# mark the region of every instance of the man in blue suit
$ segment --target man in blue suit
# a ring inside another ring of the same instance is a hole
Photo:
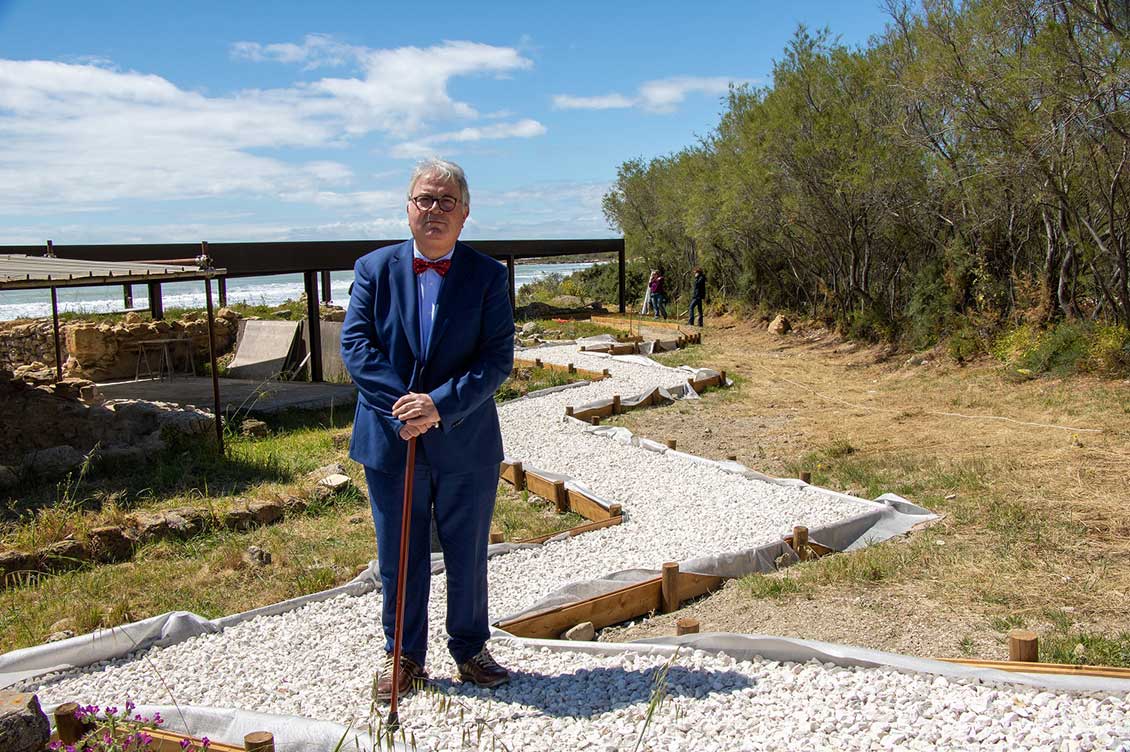
[[[399,693],[405,693],[426,678],[428,600],[430,585],[430,531],[433,512],[444,557],[448,587],[446,624],[449,649],[462,680],[492,688],[508,681],[508,673],[493,660],[485,645],[489,637],[486,566],[490,527],[503,451],[493,394],[512,369],[514,328],[505,266],[457,241],[469,212],[469,191],[463,169],[449,161],[427,160],[418,165],[409,184],[407,213],[413,240],[371,252],[356,263],[354,287],[341,337],[343,360],[359,391],[349,457],[364,465],[376,531],[382,588],[386,659],[378,681],[378,697],[391,697],[392,654],[407,438],[417,437]]]

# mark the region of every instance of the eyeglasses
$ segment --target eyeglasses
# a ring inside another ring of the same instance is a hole
[[[455,208],[459,201],[457,198],[447,195],[440,197],[436,197],[425,194],[410,197],[410,201],[421,211],[429,211],[438,204],[441,211],[445,213],[450,212]]]

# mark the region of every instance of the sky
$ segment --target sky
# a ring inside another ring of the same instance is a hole
[[[0,0],[0,244],[264,241],[407,238],[406,183],[416,160],[433,155],[461,163],[471,184],[471,211],[463,239],[615,238],[601,211],[601,199],[625,160],[663,156],[695,143],[717,124],[730,84],[764,85],[798,24],[829,29],[847,45],[862,46],[887,23],[880,2],[529,2],[290,2],[171,2],[167,0]]]

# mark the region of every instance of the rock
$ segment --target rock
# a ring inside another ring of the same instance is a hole
[[[242,421],[241,426],[241,432],[244,436],[255,437],[260,437],[269,435],[270,431],[266,423],[258,419],[247,418]]]
[[[345,474],[345,469],[340,463],[334,462],[320,467],[315,470],[308,473],[306,477],[311,481],[318,482],[330,475],[340,475]]]
[[[74,631],[74,623],[72,619],[68,618],[63,618],[52,624],[47,630],[52,633],[67,630]]]
[[[171,529],[168,521],[163,513],[142,513],[135,515],[136,532],[136,537],[142,540],[159,539],[167,536]]]
[[[18,551],[2,551],[0,555],[0,586],[8,580],[9,575],[13,575],[13,580],[17,579],[22,574],[37,570],[37,559],[33,555]]]
[[[528,336],[533,334],[538,330],[538,326],[537,322],[530,321],[523,324],[520,331],[523,336]]]
[[[121,527],[115,526],[104,526],[89,531],[88,540],[92,554],[99,562],[119,562],[129,559],[132,554],[133,541]]]
[[[15,487],[19,482],[19,475],[15,469],[6,465],[0,465],[0,490],[6,490]]]
[[[42,566],[50,571],[60,571],[79,567],[90,561],[90,551],[84,543],[73,539],[67,539],[47,545],[39,551]]]
[[[66,399],[80,399],[85,388],[91,394],[94,383],[86,379],[68,377],[54,384],[52,389],[55,394]]]
[[[336,473],[321,479],[318,483],[319,486],[327,488],[334,493],[338,493],[346,490],[352,485],[352,481],[347,475]]]
[[[361,514],[357,514],[350,517],[347,521],[351,524],[361,524],[367,522],[371,519],[368,515]]]
[[[44,639],[43,643],[45,644],[69,639],[75,636],[75,632],[69,629],[65,629],[50,634]]]
[[[247,548],[242,557],[243,561],[254,567],[265,567],[272,563],[272,555],[268,552],[256,546],[252,545]]]
[[[183,507],[166,511],[165,517],[171,530],[181,536],[188,537],[195,535],[203,531],[206,522],[210,521],[210,514],[206,511],[190,507]]]
[[[595,629],[592,622],[582,622],[565,631],[561,636],[562,639],[573,641],[590,641],[594,639],[595,635]]]
[[[789,332],[792,328],[789,319],[782,314],[778,314],[768,325],[768,331],[773,334],[778,335],[783,335]]]
[[[296,514],[304,512],[307,508],[309,504],[307,500],[301,497],[292,495],[282,499],[282,503],[287,514]]]
[[[262,500],[249,503],[248,509],[259,524],[264,525],[272,524],[283,517],[284,513],[284,507],[282,503],[274,500]]]
[[[129,325],[139,324],[143,322],[141,315],[135,312],[128,312],[124,318],[124,324]]]
[[[252,528],[255,524],[255,516],[245,504],[242,506],[237,506],[230,509],[223,514],[222,519],[223,526],[232,530],[244,531]]]
[[[36,695],[6,691],[0,691],[0,748],[6,752],[42,752],[50,741],[51,731],[49,720],[41,708]]]
[[[73,446],[61,445],[37,451],[31,455],[29,464],[33,472],[41,477],[54,478],[63,476],[81,466],[85,458],[84,454]]]
[[[344,322],[346,313],[345,309],[334,308],[329,309],[323,309],[321,316],[321,320],[332,322]]]

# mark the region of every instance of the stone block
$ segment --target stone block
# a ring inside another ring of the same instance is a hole
[[[329,489],[333,493],[343,492],[352,486],[352,480],[347,476],[343,474],[338,474],[334,473],[323,478],[318,483],[319,486]]]
[[[257,437],[267,436],[270,432],[269,427],[263,421],[250,418],[242,420],[240,431],[244,436]]]
[[[262,549],[257,546],[252,545],[247,548],[242,557],[243,561],[253,567],[258,568],[264,567],[270,565],[272,561],[272,557],[271,553]]]
[[[222,523],[227,529],[242,531],[248,530],[255,526],[256,522],[255,515],[248,509],[246,505],[233,507],[223,514]]]
[[[62,571],[77,568],[90,561],[91,557],[89,549],[85,543],[71,539],[68,539],[49,544],[40,550],[39,557],[42,567],[49,571]]]
[[[61,477],[81,466],[85,458],[84,454],[73,446],[61,445],[37,451],[30,455],[29,465],[33,473],[41,477],[50,478]]]
[[[768,331],[773,334],[779,335],[783,335],[791,331],[791,323],[788,318],[783,315],[779,314],[772,321],[768,326]]]
[[[0,585],[4,584],[12,574],[14,580],[22,574],[38,570],[38,558],[31,554],[19,551],[2,551],[0,555]]]
[[[133,541],[122,527],[115,526],[104,526],[89,531],[88,540],[92,554],[98,561],[107,563],[128,560],[132,554]]]
[[[595,629],[592,622],[582,622],[565,631],[561,636],[562,639],[573,641],[590,641],[594,639],[595,635]]]
[[[41,708],[37,696],[33,694],[4,691],[0,691],[0,750],[7,752],[42,752],[50,741],[51,729],[48,718]]]
[[[282,503],[274,500],[262,500],[260,501],[254,501],[248,504],[248,508],[251,513],[259,524],[264,525],[272,524],[282,518],[284,513],[284,508]]]

